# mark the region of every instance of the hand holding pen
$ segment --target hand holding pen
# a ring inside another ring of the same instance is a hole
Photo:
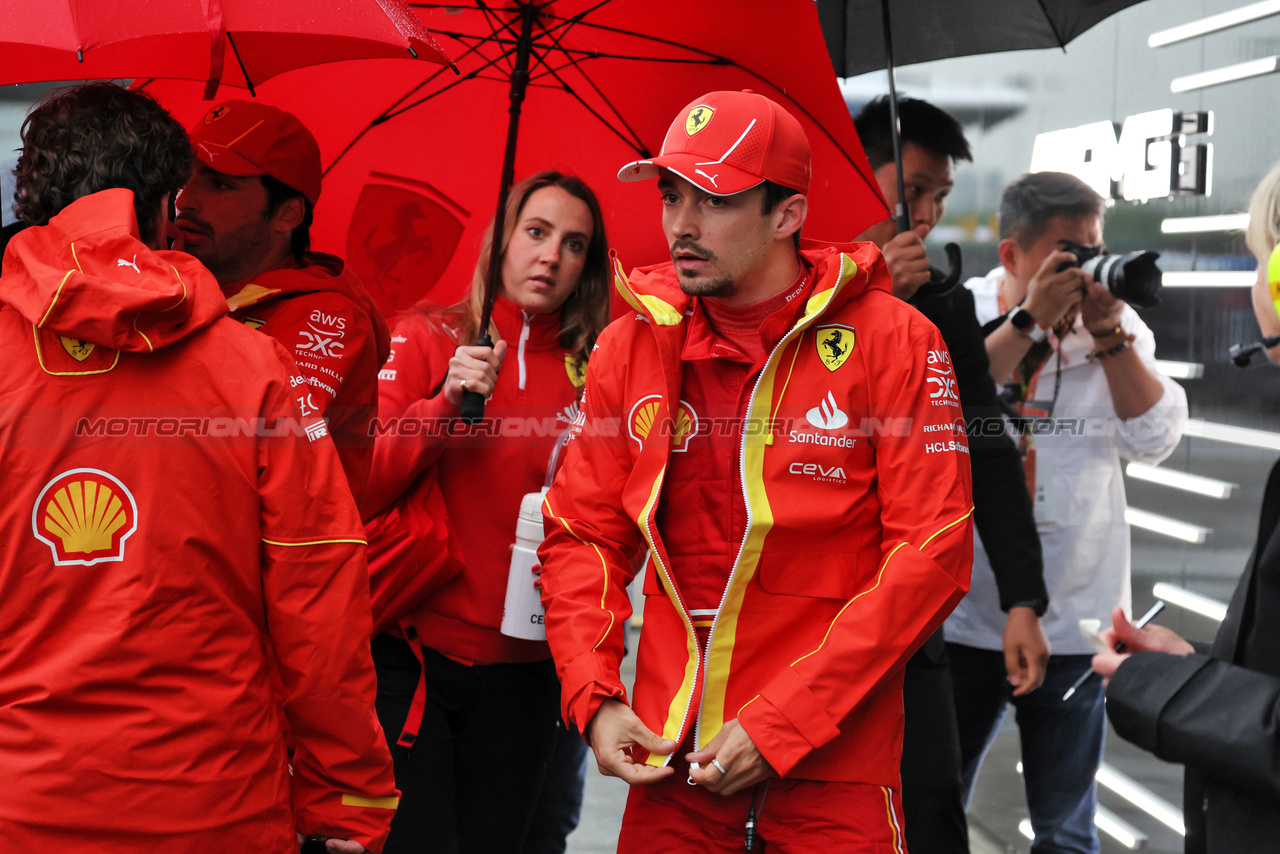
[[[1107,678],[1111,677],[1119,666],[1133,652],[1161,652],[1178,655],[1187,655],[1195,652],[1194,647],[1175,632],[1167,628],[1156,625],[1139,626],[1130,623],[1125,617],[1121,609],[1117,608],[1113,610],[1113,627],[1099,634],[1105,643],[1114,645],[1121,644],[1123,651],[1102,653],[1095,655],[1092,662],[1094,671]]]
[[[1099,639],[1114,650],[1116,654],[1126,653],[1132,643],[1137,644],[1132,651],[1152,651],[1152,647],[1143,641],[1143,630],[1165,607],[1164,601],[1158,601],[1135,623],[1129,623],[1121,607],[1114,608],[1112,614],[1112,628],[1099,634]],[[1064,694],[1062,700],[1066,701],[1097,672],[1108,678],[1128,655],[1111,655],[1107,653],[1100,653],[1093,658],[1093,669],[1085,671]],[[1180,640],[1171,630],[1160,629]],[[1156,634],[1155,630],[1161,627],[1152,627],[1149,634]],[[1101,662],[1103,669],[1098,669]]]

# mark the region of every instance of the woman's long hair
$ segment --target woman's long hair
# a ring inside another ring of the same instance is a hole
[[[1280,242],[1280,163],[1277,163],[1259,183],[1252,194],[1248,209],[1250,221],[1245,234],[1248,247],[1256,257],[1260,266],[1265,267],[1273,250]]]
[[[512,186],[506,208],[499,270],[505,258],[505,252],[525,204],[534,193],[545,187],[558,187],[586,204],[592,219],[592,236],[587,248],[585,263],[576,287],[562,306],[559,342],[576,357],[584,360],[589,356],[597,337],[609,321],[610,283],[607,240],[601,208],[592,190],[578,177],[547,169],[533,175]],[[493,244],[493,224],[491,220],[485,235],[483,246],[476,263],[471,292],[466,298],[442,312],[458,331],[458,343],[470,344],[477,336],[485,289],[485,277]],[[491,328],[490,334],[497,338],[496,330]]]

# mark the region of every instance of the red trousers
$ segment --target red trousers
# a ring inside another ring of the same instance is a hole
[[[849,854],[907,854],[902,834],[902,809],[899,792],[871,784],[774,779],[727,797],[688,784],[686,770],[680,762],[676,775],[651,786],[630,789],[617,849],[620,854],[636,852],[745,852],[745,825],[753,800],[756,807],[756,854],[792,854],[818,852]]]

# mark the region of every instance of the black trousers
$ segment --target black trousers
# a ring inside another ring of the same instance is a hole
[[[559,713],[559,685],[552,662],[466,666],[428,649],[423,650],[428,695],[418,736],[411,748],[395,744],[404,727],[421,669],[406,641],[383,634],[371,642],[378,681],[376,708],[392,754],[396,783],[403,794],[383,854],[483,854],[521,851],[556,742]]]
[[[964,789],[961,777],[961,750],[949,663],[945,644],[939,629],[906,664],[903,692],[905,720],[902,762],[904,830],[908,851],[912,854],[969,854],[967,825],[964,812]]]

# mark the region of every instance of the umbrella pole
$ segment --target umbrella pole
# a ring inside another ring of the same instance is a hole
[[[889,98],[893,151],[895,164],[898,200],[893,213],[900,233],[910,230],[910,218],[905,202],[905,191],[901,145],[901,130],[898,109],[898,101],[896,89],[891,26],[889,12],[889,0],[881,0],[882,17],[889,87]]]
[[[500,285],[502,262],[500,249],[505,231],[505,217],[510,188],[514,178],[514,164],[522,103],[526,94],[529,77],[528,69],[532,45],[532,31],[536,9],[532,1],[520,4],[521,28],[509,93],[509,122],[498,196],[485,281],[485,292],[475,346],[493,347],[494,343],[488,331],[492,310]],[[464,391],[460,417],[463,422],[473,425],[483,418],[485,398],[480,393]]]

